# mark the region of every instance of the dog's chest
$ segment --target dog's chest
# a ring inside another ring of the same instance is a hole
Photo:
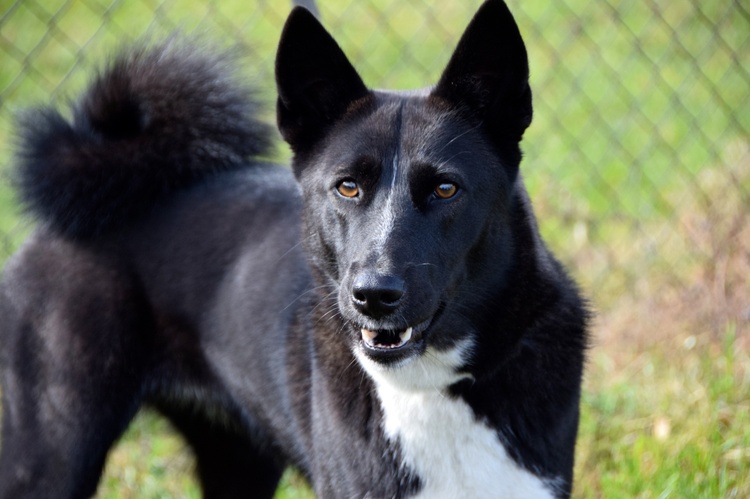
[[[383,411],[383,429],[387,438],[399,446],[404,465],[417,474],[423,486],[418,496],[424,498],[487,498],[491,497],[512,498],[553,498],[554,482],[540,478],[517,464],[509,455],[495,430],[476,418],[470,406],[463,400],[446,395],[445,388],[465,376],[455,370],[461,365],[470,346],[466,344],[444,352],[428,350],[425,355],[405,366],[394,369],[383,369],[362,355],[358,355],[359,360],[374,382]]]
[[[388,438],[399,444],[405,465],[416,472],[424,486],[418,497],[429,498],[453,498],[457,497],[476,498],[500,497],[505,498],[531,498],[554,497],[545,481],[522,468],[511,459],[494,430],[476,419],[470,407],[462,401],[449,398],[437,391],[420,393],[408,393],[386,386],[379,386],[378,391],[384,411],[384,429]]]

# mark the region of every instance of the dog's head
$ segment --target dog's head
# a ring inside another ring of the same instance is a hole
[[[300,8],[292,12],[283,31],[276,62],[278,91],[277,114],[280,131],[295,152],[293,167],[305,199],[305,236],[313,266],[336,292],[336,311],[345,324],[344,331],[359,357],[382,367],[403,366],[432,348],[436,351],[449,351],[450,346],[472,344],[471,313],[504,276],[513,244],[509,228],[509,208],[520,161],[519,142],[532,117],[526,50],[516,24],[502,0],[489,0],[482,6],[466,30],[435,88],[414,92],[392,92],[369,90],[333,39],[310,13]]]

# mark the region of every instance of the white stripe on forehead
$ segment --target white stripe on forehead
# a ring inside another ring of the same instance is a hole
[[[391,196],[395,190],[398,173],[398,164],[400,157],[398,149],[394,154],[392,163],[393,169],[393,175],[391,181],[391,187],[389,195],[389,201],[390,203]]]
[[[400,158],[399,152],[397,149],[394,153],[392,163],[392,175],[389,189],[386,195],[385,202],[380,214],[378,222],[378,232],[377,236],[373,238],[374,248],[376,254],[380,254],[395,226],[396,214],[394,211],[394,197],[396,193],[399,169],[398,165]]]

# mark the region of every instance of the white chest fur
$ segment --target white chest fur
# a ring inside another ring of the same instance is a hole
[[[405,465],[419,476],[423,486],[418,498],[552,498],[553,485],[517,465],[510,457],[495,431],[475,417],[470,407],[464,401],[445,396],[444,389],[462,377],[455,369],[461,365],[468,345],[464,345],[445,352],[427,351],[423,356],[401,367],[385,369],[362,355],[358,355],[360,361],[375,382],[384,413],[384,430],[387,437],[400,445]]]

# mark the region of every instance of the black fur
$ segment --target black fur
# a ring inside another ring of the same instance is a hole
[[[22,146],[17,176],[22,198],[43,223],[6,266],[0,286],[0,361],[3,403],[0,461],[0,497],[85,497],[94,494],[107,452],[142,405],[151,405],[171,420],[196,452],[198,477],[207,497],[271,497],[285,466],[300,468],[320,497],[410,497],[436,486],[442,475],[466,478],[531,480],[551,497],[570,495],[588,314],[575,286],[541,240],[519,170],[521,138],[532,117],[526,51],[513,18],[501,0],[488,0],[473,19],[434,90],[405,93],[369,90],[329,34],[305,9],[295,9],[287,21],[277,53],[277,115],[280,131],[295,153],[291,170],[258,160],[269,148],[268,131],[255,119],[256,107],[225,72],[232,64],[190,47],[165,46],[128,52],[100,75],[76,107],[73,126],[51,109],[33,112],[21,123]],[[452,419],[428,421],[416,431],[447,451],[449,467],[425,471],[423,457],[398,436],[388,436],[384,383],[407,386],[400,394],[431,392],[474,415],[465,429]],[[489,476],[464,464],[475,457],[449,437],[475,428],[490,428],[488,447],[502,449],[511,461],[493,460]],[[406,370],[449,352],[461,352],[454,364],[440,364],[432,375],[449,377],[445,385]],[[478,484],[449,482],[445,494],[458,496]],[[505,481],[498,490],[520,490]]]

